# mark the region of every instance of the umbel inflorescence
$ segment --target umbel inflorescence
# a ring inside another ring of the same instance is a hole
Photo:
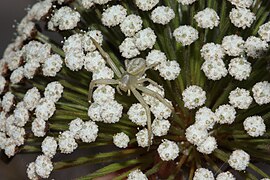
[[[109,176],[117,179],[159,179],[232,180],[241,177],[251,179],[269,178],[269,171],[261,170],[257,163],[269,164],[270,146],[269,142],[270,96],[269,56],[270,26],[269,16],[270,0],[132,0],[45,0],[36,3],[17,26],[17,37],[7,48],[0,63],[0,109],[0,149],[9,158],[21,153],[38,153],[38,157],[25,168],[29,179],[52,178],[56,170],[88,164],[97,167],[95,171],[80,175],[79,179],[90,179]],[[82,149],[90,153],[66,160],[60,158]]]

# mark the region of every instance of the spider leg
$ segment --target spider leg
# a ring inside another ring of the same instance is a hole
[[[147,94],[148,95],[152,96],[152,97],[156,98],[170,109],[173,111],[174,111],[174,107],[170,104],[159,94],[147,88],[142,86],[139,86],[136,88],[143,92]]]
[[[151,121],[151,114],[149,106],[147,104],[140,93],[134,88],[131,88],[132,93],[133,93],[136,98],[141,104],[145,109],[146,111],[147,119],[148,135],[148,146],[149,144],[148,150],[149,150],[151,143],[152,132]]]
[[[159,84],[154,81],[148,78],[144,78],[142,79],[141,79],[137,82],[140,84],[146,82],[148,82],[161,90],[164,90],[158,85]]]
[[[121,95],[123,95],[118,85],[116,86],[117,92]]]
[[[112,69],[118,78],[121,78],[122,74],[111,58],[108,53],[103,50],[103,49],[99,44],[94,38],[90,37],[96,47],[99,51],[100,53]],[[123,71],[123,68],[122,69]]]
[[[88,100],[90,104],[91,102],[92,96],[94,87],[99,84],[103,84],[108,85],[119,84],[119,81],[118,80],[110,79],[96,79],[98,80],[94,80],[90,82],[89,87],[89,91]]]

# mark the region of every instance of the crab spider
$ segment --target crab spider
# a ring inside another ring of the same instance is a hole
[[[169,103],[159,94],[143,86],[144,82],[147,82],[159,88],[160,88],[156,82],[148,78],[144,77],[146,70],[147,70],[157,65],[147,67],[145,59],[141,58],[135,58],[131,60],[125,61],[126,71],[122,67],[118,69],[118,68],[110,57],[92,37],[91,39],[95,46],[114,72],[118,79],[99,79],[91,81],[89,85],[89,95],[88,99],[90,104],[91,102],[93,90],[95,86],[101,84],[112,85],[116,85],[117,92],[122,95],[122,91],[127,93],[129,97],[132,93],[138,101],[139,101],[146,111],[147,118],[148,138],[148,144],[150,148],[152,134],[151,123],[151,113],[149,107],[143,98],[139,91],[144,93],[157,99],[173,111],[174,110],[173,106]]]

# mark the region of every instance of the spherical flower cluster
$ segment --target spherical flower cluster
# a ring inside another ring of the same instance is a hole
[[[31,125],[31,129],[34,135],[34,136],[39,137],[44,137],[46,133],[45,130],[46,132],[46,123],[43,119],[37,118],[35,118],[32,123]]]
[[[223,172],[219,174],[216,178],[216,180],[236,180],[236,178],[232,175],[234,174],[231,174],[228,170],[227,172]]]
[[[98,51],[92,51],[94,52],[90,52],[86,54],[84,63],[84,67],[87,71],[91,72],[95,72],[99,70],[101,67],[105,67],[106,63],[104,59]]]
[[[41,156],[38,156],[35,162],[35,168],[36,174],[42,178],[48,178],[50,174],[53,169],[53,165],[50,158],[44,155],[39,155]]]
[[[227,0],[237,7],[248,8],[252,5],[254,0]]]
[[[8,92],[3,96],[2,101],[2,107],[5,112],[9,112],[11,109],[13,105],[15,97],[11,92]]]
[[[79,135],[81,128],[82,130],[82,128],[84,124],[83,120],[79,118],[77,118],[73,120],[69,123],[69,130],[72,134],[73,133],[75,139],[80,139],[80,133]]]
[[[32,163],[28,164],[27,171],[27,175],[30,180],[38,180],[38,176],[36,172],[35,162],[30,162]]]
[[[82,124],[82,127],[79,132],[79,136],[82,141],[83,142],[87,143],[94,142],[96,139],[98,135],[98,127],[95,122],[89,121],[87,121]]]
[[[241,150],[236,150],[234,151],[233,151],[229,158],[228,162],[230,166],[236,170],[241,171],[247,170],[246,169],[248,165],[250,160],[250,156],[245,151]]]
[[[260,105],[266,104],[270,103],[270,83],[266,81],[262,81],[264,82],[259,82],[254,85],[252,89],[253,95],[253,97],[256,103]]]
[[[196,1],[198,0],[176,0],[183,5],[189,5],[195,2]]]
[[[206,93],[201,87],[194,85],[192,85],[185,89],[182,94],[184,103],[184,106],[189,109],[195,109],[197,107],[201,106],[205,103],[206,99]]]
[[[94,4],[94,0],[82,0],[81,2],[83,7],[86,9],[87,9],[91,8]]]
[[[99,85],[95,91],[93,93],[93,99],[95,102],[102,103],[107,101],[114,100],[115,98],[115,89],[108,85]]]
[[[218,26],[219,24],[219,17],[216,12],[216,11],[210,8],[206,8],[203,10],[198,12],[194,17],[195,21],[197,22],[199,27],[204,28],[208,28],[213,29],[213,28]]]
[[[175,37],[176,41],[181,43],[183,46],[187,46],[191,44],[199,38],[199,34],[197,30],[191,26],[184,25],[179,27],[173,31],[173,36]]]
[[[167,140],[168,139],[164,139],[163,141],[162,139],[162,143],[159,146],[157,150],[160,157],[163,161],[168,161],[176,159],[178,156],[180,151],[178,146],[175,142]]]
[[[201,68],[207,78],[214,81],[219,80],[223,77],[225,77],[228,73],[227,68],[226,70],[225,64],[222,59],[215,59],[217,60],[212,59],[211,60],[207,60],[202,64]]]
[[[64,131],[66,132],[61,133],[58,138],[58,145],[61,152],[62,153],[69,154],[73,152],[78,146],[78,145],[75,140],[74,135],[73,133],[69,131]]]
[[[161,119],[163,120],[157,119],[155,119],[152,123],[152,131],[155,136],[163,136],[167,134],[171,125],[169,121],[167,120]]]
[[[211,111],[212,110],[206,107],[203,107],[201,108],[196,112],[195,117],[195,123],[200,126],[198,127],[203,127],[208,130],[212,129],[216,122],[217,117],[216,117],[215,113]]]
[[[159,100],[154,97],[151,96],[147,94],[143,93],[142,95],[146,103],[152,106],[155,105],[159,104]],[[149,84],[149,85],[145,87],[148,89],[154,91],[154,92],[159,94],[162,98],[163,97],[165,96],[165,92],[162,86],[155,86],[151,84]]]
[[[234,77],[235,79],[240,81],[245,80],[250,76],[252,70],[251,63],[250,63],[245,59],[247,58],[242,57],[241,58],[237,58],[231,59],[230,63],[229,64],[229,68],[228,70],[230,75]]]
[[[111,1],[113,0],[93,0],[94,3],[101,5],[106,4]]]
[[[266,131],[266,124],[265,126],[264,121],[262,117],[260,116],[254,116],[246,118],[244,122],[243,121],[244,128],[250,136],[255,137],[262,136]]]
[[[172,110],[162,102],[158,101],[157,100],[155,104],[150,104],[151,107],[150,108],[151,111],[155,117],[155,118],[160,119],[166,119],[170,117],[172,112]],[[165,100],[171,107],[172,103],[166,99]]]
[[[229,103],[235,107],[235,108],[244,109],[248,109],[251,104],[253,100],[254,99],[250,96],[250,92],[248,90],[240,88],[237,87],[236,89],[230,92],[229,97]]]
[[[159,6],[155,8],[151,13],[151,18],[154,23],[165,25],[167,24],[175,17],[175,13],[174,13],[173,9],[170,8],[165,6]]]
[[[204,45],[203,46],[201,50],[200,49],[201,56],[203,59],[207,61],[208,60],[214,60],[223,59],[223,58],[225,55],[225,53],[221,45],[213,43],[208,43]]]
[[[157,36],[156,36],[154,31],[150,28],[148,26],[148,28],[141,30],[135,34],[135,43],[137,48],[141,51],[143,51],[149,48],[149,49],[153,49],[152,48],[156,42],[156,40]]]
[[[52,82],[48,84],[47,85],[45,89],[44,95],[46,99],[51,101],[55,103],[61,98],[64,88],[59,82],[55,81],[56,82]]]
[[[195,145],[199,145],[204,142],[207,138],[208,137],[208,133],[206,129],[203,127],[198,126],[200,125],[194,124],[190,126],[186,129],[185,135],[188,141],[193,144]]]
[[[128,144],[130,140],[129,138],[125,133],[121,132],[122,133],[118,133],[113,136],[113,142],[117,147],[122,148],[127,148],[128,146]]]
[[[267,42],[270,42],[270,22],[268,22],[264,24],[259,27],[258,33],[263,40]]]
[[[246,40],[245,44],[245,48],[247,55],[248,56],[254,58],[258,58],[265,54],[269,46],[266,41],[261,40],[261,39],[254,36],[251,36]]]
[[[220,124],[232,124],[234,121],[236,117],[236,111],[233,106],[231,106],[227,104],[219,106],[216,110],[215,113],[215,114],[217,117],[217,122]]]
[[[128,176],[127,179],[128,180],[148,180],[146,175],[141,172],[141,170],[137,169],[132,171],[131,171]]]
[[[177,78],[180,73],[181,69],[177,61],[173,60],[172,61],[168,61],[161,63],[158,67],[159,73],[160,71],[160,76],[164,78],[166,80],[173,80]]]
[[[135,4],[137,5],[140,10],[144,11],[148,11],[152,9],[152,8],[158,4],[159,0],[135,0]]]
[[[45,155],[51,158],[56,154],[57,146],[57,142],[53,137],[47,136],[43,141],[41,146],[42,150],[42,151],[44,154]]]
[[[209,170],[204,168],[200,168],[196,170],[194,174],[193,180],[213,180],[215,179],[213,173]]]
[[[105,10],[102,14],[102,16],[101,20],[104,25],[110,27],[116,26],[123,22],[127,14],[127,11],[123,6],[119,5],[114,5]]]
[[[130,120],[137,125],[141,126],[145,126],[147,122],[146,110],[145,109],[140,103],[136,103],[138,104],[132,104],[132,105],[129,109],[127,113],[129,117]]]
[[[243,38],[237,35],[228,35],[230,36],[225,36],[222,41],[222,48],[226,51],[224,52],[230,56],[239,56],[243,54],[245,49],[244,48],[245,40],[244,42]]]
[[[211,136],[210,136],[206,138],[205,141],[202,142],[202,143],[198,145],[197,150],[202,153],[205,154],[211,154],[217,147],[217,143],[215,138]]]
[[[133,14],[129,15],[123,20],[124,21],[120,24],[120,28],[122,32],[123,32],[125,36],[130,37],[134,36],[136,32],[137,32],[142,29],[142,24],[143,22],[140,16]]]
[[[164,53],[159,50],[154,49],[150,51],[146,57],[146,64],[149,68],[149,66],[153,66],[155,65],[157,66],[153,68],[155,69],[158,69],[159,66],[158,65],[166,62],[167,58],[165,54],[166,53]]]
[[[147,129],[145,128],[141,130],[136,134],[136,138],[138,145],[138,146],[143,147],[143,148],[148,146],[149,144],[149,134]],[[151,133],[151,139],[150,137],[151,141],[150,144],[152,144],[152,141],[153,137]]]
[[[38,119],[42,119],[46,121],[53,115],[56,109],[54,102],[51,101],[51,100],[44,98],[42,98],[37,106],[35,110],[35,114]]]
[[[229,16],[230,19],[233,25],[239,28],[246,29],[246,28],[251,26],[252,24],[256,19],[256,17],[254,13],[249,10],[251,9],[241,8],[233,8],[230,13]]]
[[[54,55],[53,55],[46,60],[42,67],[42,71],[44,76],[46,76],[55,77],[57,73],[61,70],[63,61],[62,60],[60,56],[61,55],[56,54]]]
[[[135,40],[134,38],[127,38],[120,44],[119,49],[120,51],[122,56],[126,58],[133,58],[140,54],[140,52],[138,48],[136,47]]]

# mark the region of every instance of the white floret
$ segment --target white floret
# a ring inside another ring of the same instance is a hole
[[[69,154],[73,152],[78,146],[78,145],[75,140],[73,133],[69,131],[66,131],[64,132],[59,135],[58,141],[58,145],[61,152],[62,153]]]
[[[8,92],[3,96],[2,101],[2,107],[5,112],[9,112],[11,109],[14,103],[15,97],[11,92]]]
[[[82,141],[86,143],[94,142],[96,139],[98,135],[98,127],[95,122],[91,121],[88,121],[84,122],[82,127],[80,131],[79,132],[79,136]]]
[[[17,27],[17,31],[20,36],[25,39],[30,38],[33,33],[34,31],[35,33],[35,23],[31,21],[26,17],[24,17],[18,25]]]
[[[115,89],[108,85],[98,85],[96,90],[93,93],[93,98],[94,102],[102,103],[102,102],[106,103],[107,101],[111,101],[115,99]]]
[[[13,140],[13,142],[16,146],[20,146],[24,144],[25,137],[24,139],[24,137],[26,133],[24,128],[18,127],[14,125],[10,125],[9,128],[6,128],[7,132],[6,130],[6,134]]]
[[[11,138],[7,138],[6,141],[5,147],[4,151],[5,149],[5,154],[10,158],[14,156],[16,152],[17,148],[16,147],[15,141]]]
[[[244,128],[250,136],[254,137],[258,137],[264,135],[264,134],[266,131],[266,126],[264,122],[264,119],[260,116],[252,116],[247,118],[246,118],[244,122],[243,121]]]
[[[66,54],[69,53],[78,51],[76,52],[82,52],[83,50],[83,43],[86,38],[81,34],[77,33],[78,34],[74,34],[70,36],[64,41],[63,50]],[[91,41],[87,43],[93,42]]]
[[[270,22],[268,22],[264,24],[259,27],[258,34],[260,35],[261,39],[262,39],[267,42],[270,42]]]
[[[155,8],[151,13],[151,18],[154,23],[165,25],[169,23],[175,16],[175,12],[169,7],[163,6],[159,6]]]
[[[157,150],[160,157],[163,161],[168,161],[176,159],[179,155],[180,150],[179,149],[178,145],[175,142],[167,140],[168,139],[165,139],[161,141],[163,142],[159,145],[159,146]]]
[[[3,111],[1,111],[0,114],[0,132],[6,132],[6,125],[7,113]],[[0,144],[0,149],[1,147],[1,142]]]
[[[258,58],[265,54],[268,49],[269,46],[266,41],[261,40],[261,39],[254,36],[251,36],[246,40],[245,45],[245,49],[248,56],[254,58]]]
[[[91,119],[92,120],[97,122],[101,122],[102,121],[101,114],[103,106],[102,104],[95,102],[93,104],[92,102],[88,110],[88,115]]]
[[[140,54],[140,52],[137,47],[136,48],[135,39],[133,38],[127,38],[120,44],[119,48],[121,55],[125,58],[133,58]]]
[[[115,123],[119,121],[122,116],[123,106],[116,101],[114,99],[113,101],[109,101],[105,103],[102,107],[102,110],[100,115],[104,123]]]
[[[44,154],[45,155],[51,158],[53,158],[55,156],[57,148],[57,142],[54,137],[47,136],[43,141],[41,146],[42,150],[42,151]]]
[[[37,62],[27,62],[24,66],[23,73],[24,71],[24,77],[26,77],[28,79],[33,79],[38,70],[38,69],[40,66],[41,65]]]
[[[37,118],[32,122],[32,124],[31,129],[34,135],[34,136],[39,137],[44,137],[46,133],[46,122],[44,120]]]
[[[145,87],[148,89],[154,91],[154,92],[159,94],[162,98],[163,97],[165,96],[165,92],[162,86],[158,85],[159,86],[155,86],[151,84],[149,84],[149,85]],[[153,105],[153,106],[158,104],[159,102],[159,100],[154,97],[151,96],[144,93],[142,93],[142,95],[145,101],[148,105]]]
[[[77,118],[73,120],[69,123],[69,131],[73,133],[74,134],[74,138],[77,139],[81,138],[79,137],[79,133],[82,128],[84,123],[82,119],[78,118]]]
[[[206,99],[206,93],[201,87],[194,85],[192,85],[185,89],[182,94],[184,103],[184,106],[189,109],[193,109],[197,107],[201,106],[205,103]]]
[[[253,97],[256,103],[260,105],[266,104],[270,103],[270,83],[266,81],[261,81],[263,82],[259,82],[254,85],[252,89],[253,95]]]
[[[210,111],[212,110],[206,107],[203,107],[201,108],[196,112],[195,117],[195,122],[199,127],[203,127],[208,130],[212,129],[216,122],[216,118],[217,118],[214,112]]]
[[[231,174],[228,170],[227,172],[223,172],[219,174],[216,178],[216,180],[236,180],[236,178],[232,175],[234,174]]]
[[[14,122],[15,125],[20,127],[24,127],[27,122],[28,122],[29,118],[29,113],[27,109],[25,108],[27,107],[18,107],[14,110],[13,114],[14,114],[15,121]]]
[[[7,63],[9,70],[13,71],[14,70],[18,68],[20,68],[18,67],[22,64],[23,58],[22,60],[23,51],[19,50],[21,51],[11,51],[11,53],[10,53],[4,58],[8,59]]]
[[[102,14],[102,16],[101,20],[103,25],[110,27],[116,26],[123,22],[127,14],[127,11],[123,6],[119,5],[114,5],[105,10]]]
[[[131,171],[128,176],[127,179],[128,180],[148,180],[147,176],[144,174],[143,174],[141,170],[137,169],[132,171]]]
[[[55,31],[58,26],[59,30],[67,30],[74,29],[77,25],[80,20],[80,14],[76,11],[67,6],[63,6],[65,7],[62,7],[53,14],[55,15],[53,15],[48,23],[48,29]]]
[[[199,37],[199,33],[196,29],[191,26],[184,25],[179,27],[173,31],[173,36],[175,37],[176,41],[181,43],[183,46],[187,46],[191,44],[196,41]]]
[[[38,2],[32,6],[30,10],[28,11],[27,16],[28,19],[35,20],[39,21],[40,20],[49,13],[50,9],[52,8],[52,4],[51,0],[43,0],[45,1]]]
[[[82,0],[81,2],[83,7],[86,9],[87,9],[91,8],[94,4],[94,0]]]
[[[148,28],[141,30],[135,34],[135,43],[137,47],[140,51],[143,51],[149,48],[150,49],[152,49],[154,45],[156,42],[157,37],[152,29],[148,27]]]
[[[27,62],[44,63],[46,59],[50,57],[51,53],[51,45],[47,43],[43,44],[37,41],[33,41],[35,40],[31,41],[22,48],[23,56],[24,56],[24,60]]]
[[[170,117],[172,112],[172,110],[163,103],[160,101],[155,101],[155,104],[151,104],[151,105],[150,109],[153,114],[156,117],[154,118],[161,119],[166,119]],[[172,103],[166,99],[164,100],[167,101],[168,104],[172,105]]]
[[[27,170],[27,177],[31,180],[38,180],[39,178],[36,172],[35,162],[32,162],[28,165]]]
[[[93,42],[91,38],[93,38],[101,47],[103,40],[103,36],[101,32],[102,31],[96,30],[93,30],[86,32],[83,37],[82,43],[84,50],[88,52],[92,52],[96,50],[96,47]]]
[[[6,84],[6,79],[2,76],[0,74],[0,94],[2,94],[5,88]]]
[[[226,104],[227,105],[222,105],[217,108],[215,112],[215,114],[217,117],[217,122],[220,124],[232,124],[234,121],[236,117],[236,111],[233,106]]]
[[[128,144],[130,140],[129,138],[125,133],[121,132],[122,133],[118,133],[113,136],[113,142],[117,147],[122,148],[127,148],[128,146]]]
[[[10,78],[11,83],[14,84],[20,83],[23,79],[24,77],[24,68],[22,67],[20,67],[16,69],[11,73]],[[5,84],[4,82],[0,82],[0,83],[4,83],[0,85],[2,87],[0,87],[1,89],[3,88]],[[1,93],[1,90],[0,91]]]
[[[196,1],[198,0],[176,0],[183,5],[190,5]]]
[[[234,151],[233,151],[229,158],[228,162],[230,166],[234,169],[240,171],[245,171],[249,164],[250,158],[249,153],[248,155],[245,151],[241,150],[236,150]]]
[[[130,120],[137,125],[141,126],[145,126],[147,122],[147,117],[145,108],[139,103],[135,104],[132,104],[132,105],[129,109],[127,113],[127,116],[128,114]]]
[[[155,119],[152,123],[152,131],[155,136],[162,136],[167,135],[168,132],[171,125],[169,121],[164,119]]]
[[[132,15],[127,16],[124,20],[120,25],[120,28],[122,32],[123,32],[125,36],[130,37],[134,36],[136,32],[137,32],[142,29],[142,24],[143,22],[140,16],[134,14],[130,14]]]
[[[242,8],[233,8],[230,13],[229,16],[230,19],[233,25],[239,28],[245,29],[251,26],[254,21],[256,20],[256,16],[255,15],[250,9]]]
[[[35,161],[35,167],[37,175],[38,175],[42,178],[48,178],[50,175],[53,169],[53,165],[50,158],[44,155],[40,155],[40,157],[39,155]]]
[[[42,119],[46,121],[52,116],[53,116],[54,113],[56,109],[54,102],[51,101],[51,100],[44,98],[42,98],[39,103],[36,107],[35,112],[35,114],[38,119]]]
[[[47,85],[45,89],[44,95],[45,97],[48,101],[53,101],[51,102],[56,103],[62,96],[63,90],[64,92],[64,87],[57,81],[53,82],[52,82],[48,84]]]
[[[81,70],[84,64],[85,58],[85,56],[83,52],[78,50],[74,50],[76,51],[68,51],[68,53],[66,53],[65,60],[65,64],[70,70],[75,71]]]
[[[242,37],[241,37],[237,35],[228,35],[230,36],[225,36],[222,41],[222,47],[229,56],[239,56],[243,54],[244,52],[244,46],[245,42]]]
[[[195,21],[197,22],[199,27],[204,28],[208,28],[213,29],[213,28],[218,26],[219,24],[219,17],[216,12],[216,11],[210,8],[207,8],[203,10],[198,12],[194,17]]]
[[[208,79],[216,81],[216,80],[220,80],[222,77],[226,77],[227,73],[228,75],[228,70],[226,69],[224,61],[221,59],[210,59],[212,60],[207,60],[202,64],[201,68],[205,75]]]
[[[152,9],[152,8],[158,4],[159,0],[135,0],[135,3],[138,7],[140,9],[143,11],[148,11]]]
[[[251,63],[246,60],[246,58],[242,57],[240,58],[235,58],[230,61],[228,70],[230,75],[234,77],[235,79],[240,81],[245,80],[250,76],[252,69]]]
[[[95,72],[98,71],[106,66],[106,63],[104,59],[98,51],[92,51],[94,52],[90,52],[86,54],[84,63],[84,67],[87,71],[91,72]]]
[[[206,129],[203,127],[198,126],[200,125],[194,124],[190,126],[186,129],[185,135],[188,141],[193,144],[195,145],[199,145],[204,142],[207,138],[208,137],[208,133]]]
[[[225,53],[221,45],[219,44],[212,43],[208,43],[204,45],[203,46],[201,50],[200,49],[201,57],[205,60],[214,60],[223,59],[223,58],[225,55]]]
[[[104,67],[100,69],[99,69],[93,73],[92,80],[103,79],[112,79],[114,76],[114,72],[111,70],[113,69],[111,69],[106,66]]]
[[[5,149],[7,138],[6,134],[2,132],[0,132],[0,150]]]
[[[136,134],[136,139],[139,147],[143,147],[143,148],[148,146],[149,144],[149,134],[147,129],[145,128],[141,130]],[[153,137],[151,134],[151,140],[150,144],[152,144],[152,141]]]
[[[168,61],[161,63],[158,67],[159,73],[160,71],[160,76],[164,78],[166,80],[175,80],[178,76],[179,75],[181,70],[180,66],[177,61],[173,60],[172,61]]]
[[[156,65],[154,68],[156,70],[158,69],[158,65],[162,63],[165,63],[167,59],[167,58],[164,52],[162,52],[159,50],[154,49],[150,51],[146,57],[146,64],[148,67]]]
[[[235,107],[235,108],[242,109],[248,109],[251,104],[253,100],[254,99],[250,96],[250,92],[248,90],[240,88],[237,87],[236,89],[230,92],[229,97],[229,103]]]
[[[10,115],[6,114],[5,123],[5,132],[8,136],[9,135],[13,133],[10,133],[13,128],[16,127],[14,124],[15,119],[13,114]]]
[[[32,87],[34,88],[29,89],[26,93],[23,99],[25,107],[29,110],[31,111],[36,108],[36,107],[38,104],[41,97],[39,90],[35,87]]]
[[[237,7],[248,8],[253,4],[254,0],[227,0]]]
[[[100,4],[101,5],[106,4],[111,1],[113,0],[92,0],[95,2],[93,3]]]
[[[44,76],[46,76],[55,77],[58,72],[62,69],[62,66],[63,62],[60,56],[61,55],[55,54],[51,56],[44,62],[44,64],[42,66],[42,71]]]
[[[211,154],[216,148],[217,150],[217,142],[215,138],[211,136],[210,136],[206,138],[205,141],[198,145],[197,150],[202,153],[205,154]]]
[[[193,180],[213,180],[215,179],[213,174],[210,170],[203,168],[199,168],[198,170],[197,168],[194,174]]]

